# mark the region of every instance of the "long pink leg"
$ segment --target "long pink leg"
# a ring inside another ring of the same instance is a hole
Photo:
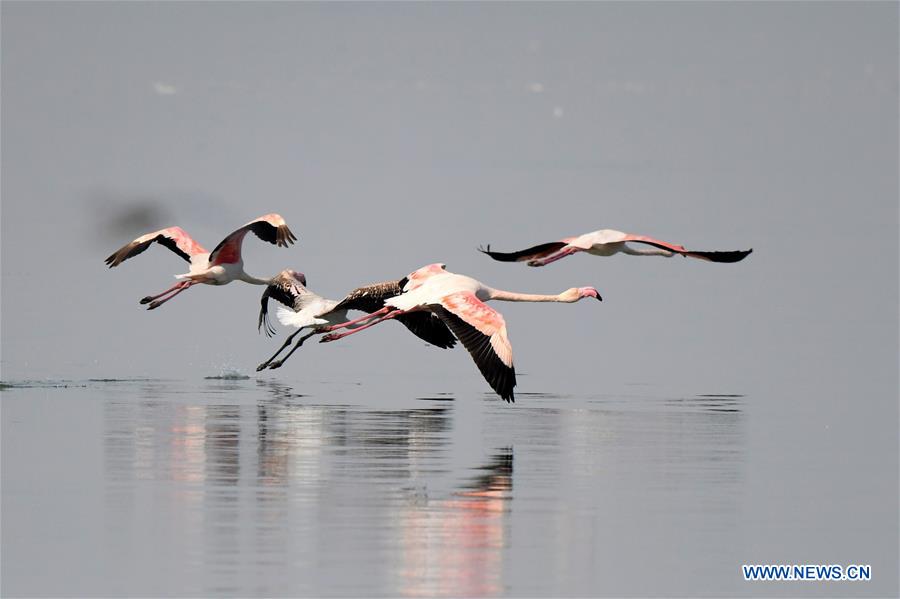
[[[179,281],[174,285],[170,288],[166,290],[161,293],[154,296],[147,296],[141,299],[139,303],[142,304],[146,304],[150,302],[160,298],[184,286],[185,282],[183,281]]]
[[[527,265],[535,267],[544,266],[576,253],[582,249],[571,247],[563,250],[555,256],[543,259],[531,260],[527,262]]]
[[[343,328],[362,322],[367,321],[387,313],[394,308],[385,307],[373,313],[367,314],[359,318],[342,323],[328,326],[320,329],[321,332],[327,332]]]
[[[156,300],[150,303],[147,310],[152,310],[158,307],[194,285],[196,283],[193,281],[185,281],[182,287],[178,289],[168,297],[160,300]]]
[[[337,340],[374,326],[382,322],[396,317],[407,312],[403,310],[395,310],[373,322],[355,328],[343,333],[332,333],[322,337],[319,342],[324,343]]]

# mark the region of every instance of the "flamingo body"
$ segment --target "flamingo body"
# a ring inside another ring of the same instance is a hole
[[[516,382],[512,348],[503,316],[484,302],[491,300],[533,302],[557,302],[572,303],[586,297],[602,298],[594,287],[571,288],[557,295],[540,295],[509,292],[491,288],[468,276],[447,272],[443,264],[432,264],[417,270],[407,276],[401,294],[385,300],[383,309],[365,318],[330,327],[325,330],[341,328],[374,318],[375,320],[344,333],[327,335],[321,341],[332,341],[368,328],[388,319],[402,317],[419,312],[429,312],[440,318],[469,352],[485,379],[500,397],[509,402],[514,401],[514,389]]]
[[[208,252],[180,227],[170,227],[144,235],[125,245],[106,259],[106,264],[111,268],[144,251],[155,241],[189,262],[189,272],[174,276],[180,282],[158,295],[144,297],[140,303],[149,304],[148,309],[154,309],[195,284],[205,284],[219,286],[238,280],[253,284],[268,284],[269,280],[252,277],[244,271],[241,250],[243,241],[247,233],[251,231],[261,239],[277,246],[286,247],[297,240],[280,215],[272,213],[253,220],[225,237],[212,252]]]

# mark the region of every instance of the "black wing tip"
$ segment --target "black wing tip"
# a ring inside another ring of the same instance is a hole
[[[121,248],[115,252],[105,259],[105,264],[110,268],[116,267],[127,259],[129,256],[130,243],[128,246]]]
[[[702,259],[712,262],[721,263],[733,263],[740,262],[752,253],[753,249],[751,248],[747,250],[731,251],[687,251],[685,255]]]
[[[489,379],[488,382],[499,397],[508,403],[515,403],[514,390],[516,385],[515,366],[510,367],[506,367],[499,372],[496,372],[493,380]]]
[[[268,317],[268,300],[272,295],[273,289],[277,290],[277,287],[273,284],[269,284],[264,291],[260,300],[260,309],[258,317],[258,333],[261,331],[265,332],[266,336],[271,338],[275,332],[274,328],[271,324]]]
[[[513,390],[516,385],[515,367],[504,363],[490,345],[490,337],[479,331],[456,315],[440,305],[436,305],[431,308],[446,324],[470,354],[483,377],[494,392],[503,400],[509,402],[514,402]]]
[[[502,399],[508,403],[515,403],[514,392],[514,387],[516,386],[515,369],[514,367],[509,367],[509,371],[502,374],[507,375],[500,377],[493,382],[489,382],[494,390]]]
[[[497,261],[506,262],[513,262],[517,261],[517,253],[508,253],[491,251],[489,243],[484,247],[480,246],[476,249],[482,253]]]
[[[482,372],[492,389],[505,401],[509,403],[514,403],[514,389],[517,384],[515,369],[515,365],[505,365],[495,353],[487,370]]]
[[[545,243],[521,250],[512,252],[501,252],[491,251],[489,243],[485,249],[478,247],[479,251],[488,255],[495,260],[503,262],[513,262],[530,261],[553,253],[565,247],[567,243],[558,241]],[[530,263],[529,266],[537,266]]]
[[[110,268],[117,266],[123,262],[131,256],[134,249],[141,244],[134,244],[134,242],[130,242],[114,252],[105,259],[105,263]],[[133,253],[135,254],[140,253],[140,250]]]
[[[280,247],[287,247],[297,241],[297,237],[293,233],[286,224],[277,227],[276,236],[276,245]]]
[[[276,332],[266,314],[266,316],[261,316],[258,325],[258,333],[263,331],[268,338],[273,337]]]

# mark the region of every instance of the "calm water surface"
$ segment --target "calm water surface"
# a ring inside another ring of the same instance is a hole
[[[157,380],[39,382],[3,390],[3,595],[288,595],[491,596],[495,595],[758,594],[740,578],[740,564],[756,556],[753,543],[768,538],[755,515],[748,462],[755,397],[740,392],[677,394],[637,385],[609,395],[567,396],[521,393],[511,406],[486,393],[461,397],[449,392],[407,399],[390,384],[286,383],[252,378],[244,380],[161,381]],[[826,593],[859,592],[859,587],[821,587],[801,589]],[[805,524],[786,520],[781,535]]]

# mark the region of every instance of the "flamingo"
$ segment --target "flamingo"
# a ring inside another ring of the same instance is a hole
[[[573,303],[587,297],[603,300],[594,287],[571,288],[557,295],[525,294],[494,289],[470,277],[448,272],[443,264],[430,264],[408,275],[402,293],[384,301],[384,307],[364,317],[337,325],[325,326],[322,331],[332,331],[368,321],[346,332],[326,334],[319,342],[330,342],[358,332],[384,321],[418,312],[428,312],[440,318],[469,352],[484,377],[494,391],[507,402],[514,402],[515,373],[511,346],[503,316],[483,302],[491,300],[522,302],[554,302]]]
[[[189,273],[174,276],[180,282],[159,294],[142,298],[140,304],[149,304],[148,310],[154,309],[196,284],[224,285],[236,280],[258,285],[267,285],[269,280],[252,277],[243,270],[243,261],[241,255],[242,243],[247,233],[251,231],[262,240],[280,247],[286,247],[294,242],[296,238],[280,215],[272,213],[260,217],[241,227],[224,238],[212,252],[208,252],[182,229],[176,226],[170,227],[146,234],[125,245],[107,258],[105,262],[111,268],[144,251],[155,241],[168,248],[190,263]]]
[[[593,255],[610,256],[619,253],[634,255],[647,255],[671,257],[675,254],[714,262],[729,263],[741,261],[752,252],[752,248],[745,251],[695,251],[687,250],[682,246],[641,235],[631,234],[609,229],[603,229],[578,236],[565,238],[559,241],[540,244],[523,250],[508,253],[491,251],[489,245],[484,249],[478,249],[497,261],[510,262],[527,261],[528,266],[538,267],[546,265],[578,252],[585,251]],[[628,246],[628,242],[650,245],[656,249],[638,249]]]
[[[360,310],[370,313],[382,308],[386,299],[401,293],[406,280],[390,281],[360,287],[352,291],[341,301],[326,299],[307,289],[305,274],[288,269],[273,277],[262,296],[258,327],[270,337],[275,332],[268,319],[268,302],[269,297],[289,307],[278,306],[277,316],[282,325],[297,328],[272,357],[258,366],[256,370],[279,368],[308,338],[320,332],[323,327],[346,322],[348,310]],[[413,313],[397,317],[412,333],[429,343],[448,350],[456,345],[456,338],[442,321],[426,313]],[[311,327],[311,332],[300,338],[295,346],[280,360],[274,360],[291,342],[300,331]]]

